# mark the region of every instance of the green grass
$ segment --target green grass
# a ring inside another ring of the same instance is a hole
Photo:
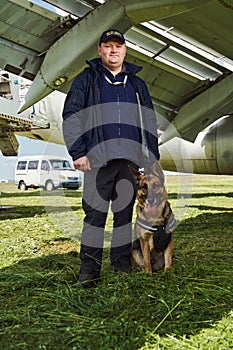
[[[80,238],[83,214],[81,208],[81,191],[58,190],[49,194],[39,190],[29,190],[22,193],[12,185],[1,184],[0,206],[13,206],[0,211],[0,335],[0,348],[4,350],[12,349],[33,350],[69,350],[88,349],[115,350],[187,349],[220,350],[233,349],[233,258],[232,219],[233,195],[232,190],[233,178],[229,176],[200,176],[188,177],[168,176],[166,181],[170,202],[180,221],[175,234],[173,266],[167,273],[160,272],[147,277],[142,271],[129,274],[115,274],[112,270],[109,262],[108,241],[105,248],[102,270],[102,278],[97,288],[92,290],[76,290],[76,286],[80,262],[78,252],[80,243],[74,239],[75,231]],[[112,218],[108,219],[106,237],[110,236]],[[183,183],[188,180],[188,187]]]

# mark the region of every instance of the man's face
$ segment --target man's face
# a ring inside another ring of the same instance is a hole
[[[113,38],[101,44],[98,48],[98,53],[101,58],[102,62],[103,65],[110,70],[117,70],[121,69],[126,53],[126,45],[116,38]]]

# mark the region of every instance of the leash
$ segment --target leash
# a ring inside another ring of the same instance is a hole
[[[142,150],[143,154],[146,159],[149,159],[149,150],[148,150],[146,138],[145,133],[145,129],[144,129],[142,113],[140,100],[138,92],[136,92],[137,101],[139,114],[140,122],[141,131],[142,143]]]

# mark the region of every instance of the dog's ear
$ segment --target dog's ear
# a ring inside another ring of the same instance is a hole
[[[128,166],[130,171],[134,178],[136,182],[138,182],[142,174],[136,169],[132,167],[129,165]]]
[[[159,178],[162,183],[164,183],[165,179],[163,171],[161,167],[161,166],[158,161],[155,161],[153,165],[153,173]]]

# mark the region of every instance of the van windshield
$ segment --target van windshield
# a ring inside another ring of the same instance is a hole
[[[50,162],[52,166],[53,169],[69,169],[69,170],[73,168],[71,166],[69,162],[70,161],[59,159],[54,159],[50,160]]]

